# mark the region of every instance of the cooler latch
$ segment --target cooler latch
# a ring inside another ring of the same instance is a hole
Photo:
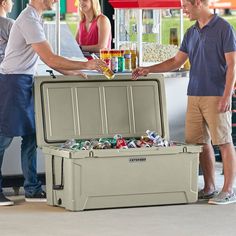
[[[53,70],[46,70],[46,73],[47,71],[54,80],[56,77],[53,72]]]
[[[188,151],[187,147],[185,147],[187,146],[183,147],[183,153],[187,153]]]
[[[55,172],[54,159],[54,155],[52,155],[52,180],[53,190],[63,190],[64,188],[64,178],[63,180],[64,172],[64,158],[62,158],[61,163],[61,183],[59,184],[55,184],[56,180],[55,182]]]

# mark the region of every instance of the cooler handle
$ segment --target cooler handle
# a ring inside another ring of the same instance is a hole
[[[52,155],[52,178],[53,190],[63,190],[64,188],[64,180],[63,178],[64,174],[63,176],[64,172],[64,158],[62,158],[61,163],[61,184],[57,185],[56,183],[55,185],[55,174],[54,159],[54,155]]]
[[[47,71],[54,80],[56,77],[53,72],[53,70],[46,70],[46,73]]]

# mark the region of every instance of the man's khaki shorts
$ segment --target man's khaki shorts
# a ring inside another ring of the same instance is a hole
[[[186,116],[186,120],[185,135],[186,143],[197,144],[203,144],[212,142],[213,145],[217,145],[224,144],[232,142],[232,138],[231,133],[232,133],[231,118],[231,111],[223,113],[218,112],[218,104],[221,97],[215,96],[188,96],[188,103]]]

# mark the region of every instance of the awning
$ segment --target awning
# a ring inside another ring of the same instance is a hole
[[[181,8],[181,0],[109,0],[109,2],[113,7],[114,8],[141,8],[145,9],[162,8],[166,8],[170,9],[177,8]]]
[[[236,9],[236,0],[212,0],[211,3],[211,8],[222,9]]]

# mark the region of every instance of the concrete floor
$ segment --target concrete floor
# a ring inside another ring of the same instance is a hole
[[[225,205],[223,206],[210,205],[205,202],[198,202],[194,204],[147,207],[124,208],[103,210],[94,210],[79,212],[72,212],[66,211],[62,208],[48,206],[43,203],[25,203],[23,195],[9,197],[15,201],[15,206],[9,207],[0,207],[0,235],[3,236],[59,236],[118,236],[149,236],[160,235],[193,236],[197,235],[206,236],[236,236],[236,204]],[[221,187],[223,180],[220,167],[218,168],[217,177],[217,186]],[[199,176],[199,189],[203,186],[202,176]]]

